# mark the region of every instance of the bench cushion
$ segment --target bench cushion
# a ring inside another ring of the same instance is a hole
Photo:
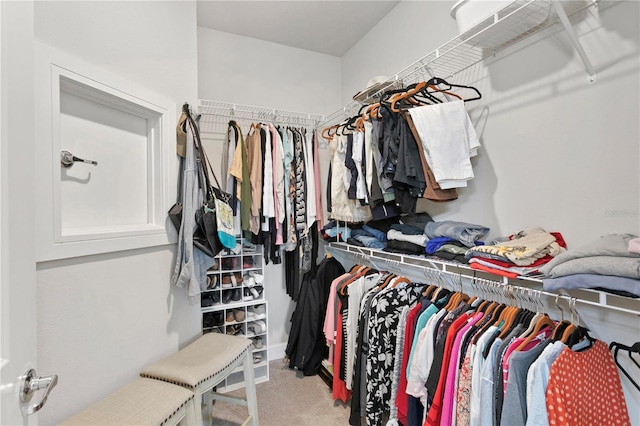
[[[231,366],[240,362],[251,346],[252,342],[247,338],[216,333],[207,333],[176,353],[153,364],[143,369],[141,373],[142,377],[153,378],[166,381],[193,389]]]
[[[90,407],[61,423],[66,426],[75,425],[89,426],[96,425],[150,425],[157,426],[163,424],[194,396],[193,392],[185,388],[160,381],[142,378],[137,379],[114,392]]]

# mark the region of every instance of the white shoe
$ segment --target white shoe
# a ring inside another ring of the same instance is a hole
[[[264,276],[258,273],[254,272],[250,274],[254,277],[255,283],[260,285],[263,284],[264,280]]]
[[[247,327],[248,333],[250,332],[254,334],[252,335],[262,334],[266,332],[266,325],[264,321],[258,320],[247,323]]]
[[[256,320],[265,319],[266,317],[266,310],[265,305],[255,305],[257,306],[250,307],[247,309],[247,313],[249,317],[250,316],[252,320]]]

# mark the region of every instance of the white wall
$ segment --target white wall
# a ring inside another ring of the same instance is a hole
[[[454,202],[424,204],[428,212],[440,219],[447,218],[485,224],[492,229],[490,237],[503,236],[535,225],[563,233],[570,247],[585,243],[607,232],[638,232],[640,196],[638,165],[639,147],[638,10],[638,2],[622,2],[602,12],[602,17],[589,16],[579,22],[578,29],[589,32],[580,38],[598,71],[597,83],[589,86],[582,64],[564,33],[553,32],[528,48],[517,47],[489,66],[478,66],[449,80],[463,84],[473,84],[482,91],[483,100],[469,103],[467,107],[481,137],[482,149],[473,162],[476,177]],[[399,69],[414,61],[418,51],[425,55],[456,35],[456,26],[438,25],[440,19],[456,23],[447,13],[453,2],[402,2],[343,57],[343,94],[346,99],[365,85],[368,78],[379,73],[392,75],[388,64],[380,65],[379,46],[384,58],[391,57]],[[393,40],[399,27],[403,28],[403,44]],[[415,16],[427,17],[423,26],[413,24]],[[351,82],[350,75],[360,76]]]
[[[198,94],[200,98],[233,103],[317,114],[327,114],[341,106],[340,96],[340,58],[315,52],[199,27],[198,32]]]
[[[340,90],[341,84],[340,58],[250,38],[198,27],[198,74],[199,78],[198,95],[202,99],[325,115],[329,114],[341,106]],[[294,306],[286,292],[282,265],[269,264],[265,269],[266,280],[265,289],[266,298],[269,304],[268,313],[268,342],[270,359],[283,357],[290,327],[290,319]],[[245,125],[243,132],[248,131]]]
[[[472,84],[482,91],[483,100],[468,103],[467,108],[481,138],[482,147],[477,158],[472,161],[475,175],[468,188],[459,191],[459,199],[449,203],[425,203],[421,206],[438,220],[450,219],[482,224],[491,227],[490,238],[507,235],[534,226],[561,232],[570,248],[590,242],[607,233],[639,233],[640,181],[640,142],[639,3],[634,1],[622,2],[594,9],[576,20],[581,40],[597,71],[597,83],[589,85],[582,63],[565,34],[555,29],[535,37],[535,43],[526,42],[502,54],[492,64],[477,66],[448,80],[453,83]],[[362,88],[370,77],[379,74],[391,75],[456,36],[457,30],[448,12],[454,1],[446,2],[402,2],[343,57],[343,96],[345,100]],[[596,335],[607,342],[615,340],[631,345],[637,340],[640,321],[635,317],[603,310],[582,308],[581,312]],[[640,397],[623,377],[629,408],[635,422],[640,422]],[[420,16],[424,25],[415,24]]]
[[[449,10],[451,6],[450,1],[433,1],[402,1],[342,57],[342,97],[343,103],[349,102],[355,94],[366,87],[368,81],[374,76],[385,76],[390,78],[439,46],[450,40],[457,32],[455,21],[449,18]]]
[[[175,258],[174,245],[151,248],[42,263],[37,265],[38,351],[38,371],[59,374],[59,384],[50,396],[39,418],[41,424],[56,424],[136,377],[142,367],[177,350],[200,334],[199,302],[190,303],[185,290],[169,286]],[[196,2],[61,2],[35,2],[35,35],[38,42],[45,43],[152,91],[180,105],[185,101],[197,104]]]

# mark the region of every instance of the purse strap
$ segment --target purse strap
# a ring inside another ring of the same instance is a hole
[[[198,172],[200,177],[201,187],[203,195],[203,203],[210,197],[216,199],[215,191],[213,191],[209,175],[209,171],[214,179],[220,193],[222,193],[221,186],[208,158],[202,144],[197,124],[191,115],[187,103],[183,106],[183,110],[187,113],[187,123],[191,126],[194,137],[194,144],[198,154],[197,163],[198,161]]]

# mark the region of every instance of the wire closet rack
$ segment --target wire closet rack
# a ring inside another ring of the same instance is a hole
[[[241,122],[253,122],[258,121],[269,122],[276,124],[315,128],[326,118],[322,115],[253,106],[237,104],[208,100],[199,100],[198,113],[201,114],[200,123],[201,128],[203,132],[213,131],[218,128],[221,124],[227,124],[229,120],[235,120]]]
[[[616,295],[593,289],[574,289],[569,292],[562,290],[557,293],[542,290],[542,276],[532,277],[520,277],[516,279],[475,271],[467,265],[454,263],[418,256],[390,253],[374,249],[358,247],[343,243],[330,243],[326,248],[327,252],[338,258],[347,258],[353,262],[367,263],[380,270],[386,270],[415,279],[437,276],[441,278],[453,278],[461,283],[463,279],[471,285],[483,275],[483,282],[492,284],[499,288],[508,287],[522,291],[535,290],[540,295],[551,297],[560,297],[566,299],[574,299],[578,304],[591,306],[640,317],[640,300]]]
[[[402,87],[437,76],[444,79],[449,79],[490,57],[542,30],[560,22],[569,35],[574,46],[585,66],[590,82],[595,82],[595,72],[577,37],[576,33],[568,17],[573,16],[589,8],[599,4],[598,0],[587,0],[583,2],[571,2],[571,10],[565,10],[558,0],[516,0],[506,6],[462,34],[439,47],[397,73],[386,81],[378,85],[364,97],[356,101],[352,101],[328,116],[319,126],[324,126],[334,123],[344,117],[356,114],[362,105],[376,102],[380,94],[389,89]]]

